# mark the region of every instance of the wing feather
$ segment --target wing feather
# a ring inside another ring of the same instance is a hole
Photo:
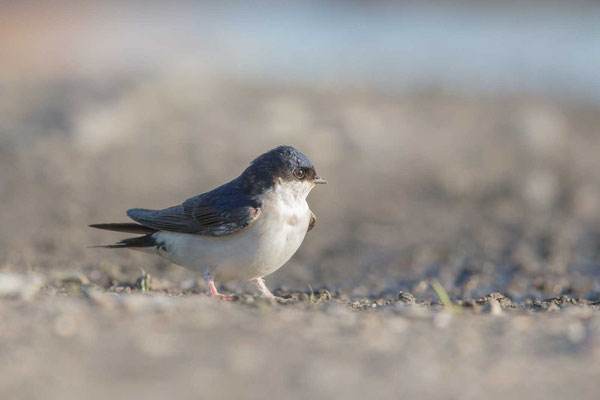
[[[152,229],[212,236],[225,236],[246,228],[252,224],[260,215],[260,205],[240,190],[235,180],[210,192],[187,199],[180,205],[161,210],[131,209],[127,211],[127,215],[137,222]]]

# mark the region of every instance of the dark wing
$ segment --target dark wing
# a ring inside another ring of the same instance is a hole
[[[309,232],[313,229],[316,224],[316,220],[317,220],[315,215],[311,210],[311,218],[308,227],[307,232]]]
[[[131,209],[127,211],[127,215],[138,223],[157,230],[214,236],[224,236],[244,229],[252,224],[260,216],[260,206],[239,189],[235,180],[210,192],[190,198],[180,205],[161,210]]]

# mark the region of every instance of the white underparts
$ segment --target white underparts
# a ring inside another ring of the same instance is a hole
[[[262,203],[261,214],[253,224],[241,231],[222,237],[214,237],[161,231],[152,235],[161,245],[154,248],[154,252],[174,263],[190,269],[202,272],[208,271],[218,280],[250,280],[271,274],[285,264],[299,248],[306,234],[311,216],[306,197],[314,185],[308,182],[295,181],[291,182],[279,182],[259,199]]]

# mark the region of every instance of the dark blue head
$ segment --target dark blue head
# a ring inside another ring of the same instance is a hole
[[[242,182],[248,191],[252,193],[258,193],[270,188],[277,182],[299,182],[308,183],[312,185],[326,183],[326,181],[317,175],[314,166],[306,156],[296,149],[290,146],[280,146],[263,154],[254,160],[241,176]]]

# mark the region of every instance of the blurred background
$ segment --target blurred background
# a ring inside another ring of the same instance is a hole
[[[598,298],[600,283],[600,4],[591,1],[557,2],[440,1],[436,2],[348,1],[257,2],[227,1],[201,2],[107,1],[100,3],[68,1],[38,2],[4,1],[0,3],[0,219],[0,269],[10,271],[80,271],[100,285],[138,276],[140,266],[153,273],[158,286],[197,278],[194,274],[145,254],[85,248],[90,245],[113,243],[123,235],[87,229],[89,223],[126,221],[125,210],[132,207],[163,208],[213,188],[238,175],[254,157],[279,144],[293,145],[306,154],[330,184],[313,190],[308,200],[319,221],[291,262],[266,280],[270,286],[304,290],[309,286],[363,295],[410,291],[417,296],[432,296],[427,281],[436,277],[455,298],[472,298],[500,290],[515,299],[569,295]],[[227,283],[228,290],[246,290],[245,284]]]

